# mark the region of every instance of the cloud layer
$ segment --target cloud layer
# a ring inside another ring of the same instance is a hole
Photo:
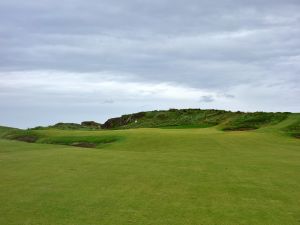
[[[114,0],[106,1],[91,0],[87,2],[82,0],[68,1],[47,0],[35,1],[10,0],[0,2],[0,79],[1,123],[23,127],[60,121],[80,121],[86,119],[104,120],[109,117],[129,112],[152,109],[174,107],[220,108],[236,110],[300,111],[300,63],[300,15],[300,4],[299,0],[243,1],[232,0],[212,1],[205,0],[199,1],[160,0],[144,1],[133,0],[127,1]]]

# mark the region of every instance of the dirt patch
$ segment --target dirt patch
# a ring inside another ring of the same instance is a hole
[[[95,148],[96,146],[97,145],[93,143],[81,142],[74,142],[76,143],[72,143],[71,146],[79,147],[88,148]]]
[[[248,131],[255,130],[258,128],[237,128],[234,130],[239,131]]]
[[[36,142],[38,139],[38,137],[32,136],[18,136],[20,137],[16,137],[15,140],[21,141],[25,142],[32,143]]]
[[[242,128],[225,128],[222,130],[227,131],[249,131],[258,129],[256,128],[246,128],[240,127]]]

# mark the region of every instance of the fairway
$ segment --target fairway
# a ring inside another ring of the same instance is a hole
[[[214,128],[192,129],[148,129],[112,130],[110,131],[74,131],[42,130],[37,132],[51,137],[62,136],[114,136],[121,137],[118,141],[95,148],[84,148],[49,144],[29,143],[0,139],[0,224],[7,225],[118,225],[134,224],[139,225],[181,225],[185,224],[204,225],[300,225],[300,140],[269,129],[243,132],[242,131],[224,132]]]

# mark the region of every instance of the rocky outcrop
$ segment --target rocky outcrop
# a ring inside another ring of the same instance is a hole
[[[110,129],[123,126],[128,124],[133,123],[137,120],[144,117],[147,114],[144,112],[140,112],[138,113],[137,113],[129,115],[124,115],[120,117],[114,118],[112,118],[106,121],[102,126],[102,128],[106,129]]]

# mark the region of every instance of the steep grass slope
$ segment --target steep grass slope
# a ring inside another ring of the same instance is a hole
[[[224,132],[215,128],[191,129],[139,129],[104,131],[78,131],[46,130],[34,131],[41,138],[54,138],[66,137],[83,138],[90,137],[102,139],[106,137],[120,137],[122,140],[105,145],[100,149],[90,149],[59,145],[21,142],[0,139],[0,175],[1,179],[0,192],[0,224],[11,225],[27,224],[34,225],[84,225],[89,224],[124,225],[128,224],[183,225],[189,224],[222,225],[267,225],[295,225],[300,224],[300,144],[299,139],[289,137],[281,130],[298,120],[292,117],[277,124],[254,131]]]

